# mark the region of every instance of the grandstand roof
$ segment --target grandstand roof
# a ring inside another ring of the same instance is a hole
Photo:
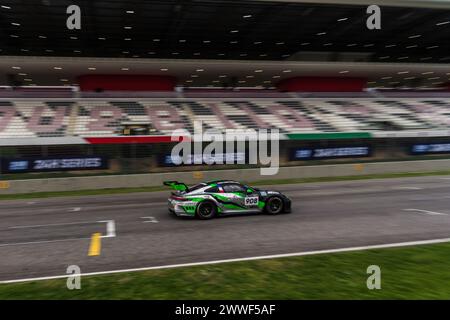
[[[428,8],[442,8],[446,9],[450,8],[450,2],[447,0],[389,0],[377,0],[376,3],[372,0],[254,0],[257,1],[286,2],[309,3],[330,4],[334,4],[369,5],[376,4],[380,6],[393,6],[419,8],[423,7]]]
[[[134,58],[248,60],[301,61],[362,61],[410,63],[448,63],[450,59],[448,38],[450,34],[449,10],[441,8],[382,7],[382,30],[368,31],[366,27],[366,7],[362,5],[268,1],[206,0],[191,1],[187,0],[136,0],[132,1],[116,0],[76,0],[82,11],[82,29],[69,31],[66,27],[66,7],[74,3],[66,0],[39,0],[29,1],[3,0],[0,7],[0,54],[12,56],[68,56]],[[444,5],[444,1],[422,1],[422,5],[426,2],[431,6]],[[418,5],[419,1],[409,0],[408,5]],[[403,2],[398,0],[392,3],[399,5]],[[315,2],[337,2],[329,0]]]
[[[16,57],[2,56],[0,60],[0,69],[7,71],[0,75],[0,86],[8,83],[7,74],[15,74],[17,79],[25,85],[35,84],[39,86],[48,85],[77,85],[77,77],[81,74],[124,74],[128,75],[139,74],[168,75],[176,76],[179,80],[179,84],[191,87],[223,87],[226,83],[230,84],[235,79],[237,87],[271,87],[281,80],[296,76],[368,77],[369,81],[369,87],[439,87],[450,81],[450,73],[446,64],[414,64],[351,62],[319,62],[273,61],[206,60],[196,59],[185,60],[167,59],[142,59],[119,58],[109,59],[80,57],[76,58],[68,57]]]

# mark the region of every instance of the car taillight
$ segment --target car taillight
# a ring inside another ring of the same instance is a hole
[[[170,198],[177,201],[188,201],[188,199],[183,197],[179,196],[172,195]]]

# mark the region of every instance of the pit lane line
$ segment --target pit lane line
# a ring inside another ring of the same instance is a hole
[[[70,213],[79,213],[82,211],[97,211],[115,209],[122,208],[124,209],[129,208],[150,207],[154,205],[163,205],[167,203],[167,201],[159,201],[155,202],[135,203],[129,204],[107,205],[93,205],[84,207],[82,206],[68,206],[62,205],[58,207],[43,209],[39,209],[38,214],[49,213],[67,212]],[[14,210],[27,213],[26,212],[33,209],[32,207],[28,207],[24,209],[22,207]]]
[[[38,228],[55,226],[74,225],[78,225],[100,223],[106,223],[106,235],[101,234],[99,238],[112,238],[116,237],[116,225],[114,220],[102,220],[104,221],[82,222],[63,223],[57,224],[48,224],[38,225],[18,226],[10,227],[7,229],[17,229],[34,228]],[[67,241],[86,240],[92,239],[90,237],[83,237],[79,238],[61,239],[51,240],[47,240],[27,242],[10,243],[0,244],[0,247],[12,246],[27,245],[35,244],[52,243]]]

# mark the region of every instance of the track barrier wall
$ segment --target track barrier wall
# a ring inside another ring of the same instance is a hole
[[[441,171],[450,170],[450,159],[443,159],[439,160],[423,160],[419,161],[362,163],[307,166],[281,167],[277,175],[269,176],[262,176],[259,169],[218,170],[164,173],[118,175],[102,176],[57,178],[3,181],[0,190],[0,194],[15,194],[39,192],[68,191],[97,189],[120,188],[141,187],[162,186],[162,182],[166,180],[178,180],[190,184],[211,180],[224,179],[253,182],[258,181],[282,179],[354,176],[361,175],[395,173]]]

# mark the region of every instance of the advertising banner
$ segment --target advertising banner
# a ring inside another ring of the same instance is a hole
[[[372,151],[370,146],[366,145],[364,146],[347,146],[331,147],[321,148],[317,147],[307,148],[299,148],[291,149],[290,158],[291,161],[315,160],[328,159],[346,158],[369,157]]]
[[[429,143],[425,144],[415,144],[411,145],[410,149],[410,153],[413,155],[434,154],[439,154],[450,153],[450,143]]]
[[[1,159],[1,173],[24,173],[41,172],[64,171],[93,170],[108,169],[108,158],[99,156],[75,156],[71,157],[36,158],[8,159]]]
[[[239,161],[246,161],[246,154],[243,152],[239,152],[237,153],[219,153],[210,155],[202,154],[192,154],[188,156],[185,162],[180,165],[197,165],[209,163],[217,164],[220,163],[225,164],[229,162],[237,163]],[[175,162],[182,160],[180,155],[175,160],[170,154],[166,154],[159,158],[160,165],[165,166],[175,166]]]

